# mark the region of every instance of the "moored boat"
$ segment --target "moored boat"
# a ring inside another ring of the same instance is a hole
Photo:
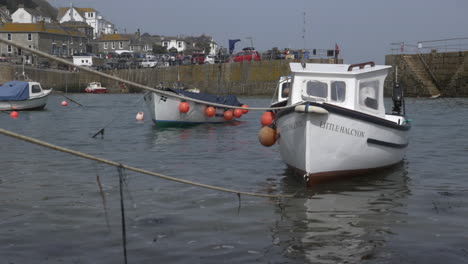
[[[85,87],[85,92],[90,93],[107,93],[107,88],[103,87],[100,82],[90,82],[86,88]]]
[[[243,106],[234,95],[223,96],[219,96],[207,93],[193,92],[181,89],[169,88],[164,88],[165,94],[150,92],[145,93],[144,99],[150,111],[151,116],[156,125],[179,125],[190,124],[213,123],[220,123],[232,121],[240,117],[248,111],[246,110],[236,109],[232,110],[225,108],[211,106],[210,103],[238,107]],[[203,103],[198,102],[194,102],[188,99],[193,99],[203,101]]]
[[[38,110],[42,109],[46,106],[48,97],[53,89],[46,90],[42,89],[41,83],[30,81],[24,81],[14,80],[6,83],[0,86],[0,111],[11,110]]]
[[[391,66],[379,66],[371,62],[359,64],[350,65],[340,64],[312,64],[290,63],[292,78],[289,79],[291,89],[288,98],[273,103],[272,107],[285,106],[289,108],[273,111],[274,120],[270,127],[263,128],[275,131],[269,135],[274,135],[278,142],[281,156],[285,163],[310,184],[339,177],[360,174],[392,165],[398,163],[403,159],[408,142],[408,132],[411,126],[405,115],[403,99],[401,89],[398,85],[394,89],[400,94],[394,97],[394,105],[392,113],[386,114],[384,104],[383,89],[384,81]],[[280,96],[283,91],[277,91]],[[284,88],[279,84],[278,89]]]

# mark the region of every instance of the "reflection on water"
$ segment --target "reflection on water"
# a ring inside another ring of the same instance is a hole
[[[285,221],[291,223],[291,227],[285,226],[277,228],[277,240],[282,241],[281,237],[286,237],[286,243],[290,244],[286,249],[286,254],[293,258],[304,258],[311,263],[356,263],[362,260],[372,258],[374,250],[386,243],[386,236],[392,233],[392,223],[398,221],[398,214],[402,212],[404,201],[409,192],[407,185],[407,175],[404,163],[390,170],[366,176],[352,178],[342,181],[337,181],[319,185],[314,188],[302,191],[301,198],[288,200],[278,212]],[[291,180],[293,175],[287,169],[283,186],[287,191],[301,188],[301,183]]]

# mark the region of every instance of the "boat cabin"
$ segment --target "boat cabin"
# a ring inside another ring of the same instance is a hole
[[[41,86],[39,82],[25,81],[10,81],[0,86],[0,101],[17,101],[37,98],[41,97],[45,95],[45,93]]]
[[[291,70],[293,77],[291,91],[288,103],[290,105],[305,101],[314,102],[322,102],[365,113],[384,118],[385,116],[385,110],[383,98],[383,88],[385,79],[391,66],[380,65],[376,65],[372,62],[357,64],[350,65],[348,64],[312,64],[290,63]]]

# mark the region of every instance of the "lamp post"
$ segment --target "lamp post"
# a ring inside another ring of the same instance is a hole
[[[246,37],[246,39],[250,40],[252,50],[253,48],[254,50],[253,43],[253,38],[251,37]],[[251,61],[255,60],[254,59],[254,55],[252,53],[251,57]]]
[[[253,38],[251,37],[246,37],[246,39],[250,40],[251,48],[253,48]]]

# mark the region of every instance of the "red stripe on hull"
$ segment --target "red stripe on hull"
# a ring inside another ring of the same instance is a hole
[[[300,169],[288,165],[288,167],[294,174],[294,175],[307,182],[307,187],[312,187],[317,184],[325,182],[337,180],[339,179],[365,175],[374,172],[385,170],[393,167],[401,163],[401,161],[394,164],[389,165],[381,167],[364,169],[350,170],[338,171],[334,171],[314,173],[310,173],[305,177],[307,173]]]

